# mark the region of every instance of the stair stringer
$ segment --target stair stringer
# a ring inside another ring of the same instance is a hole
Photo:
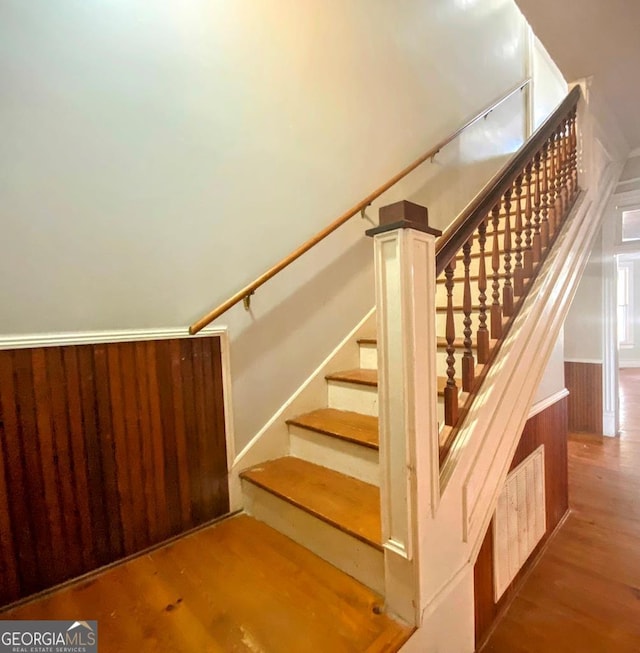
[[[618,164],[611,164],[605,173],[596,198],[593,192],[581,193],[544,263],[463,422],[456,440],[440,473],[441,495],[440,504],[434,516],[426,516],[420,544],[420,554],[424,562],[420,570],[421,625],[402,651],[467,653],[473,651],[473,567],[533,401],[553,347],[570,306],[601,223],[606,203],[620,172]]]

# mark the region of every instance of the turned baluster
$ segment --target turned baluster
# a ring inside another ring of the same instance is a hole
[[[486,324],[487,318],[486,292],[487,288],[487,281],[485,251],[487,222],[485,218],[478,227],[479,264],[478,277],[479,303],[479,323],[477,337],[477,355],[479,364],[484,364],[488,362],[490,343],[489,332]]]
[[[540,224],[541,220],[541,154],[539,150],[535,155],[534,166],[535,171],[534,198],[534,230],[532,248],[533,246],[533,263],[539,263],[541,259],[542,249]]]
[[[577,116],[577,111],[575,107],[571,112],[570,123],[570,161],[571,183],[571,198],[574,199],[578,191],[578,177],[577,160],[578,156],[577,147],[577,124],[576,120]]]
[[[523,174],[518,176],[515,182],[516,210],[515,219],[515,263],[513,279],[514,285],[514,295],[519,297],[523,295],[524,291],[524,275],[522,246],[523,238],[522,201],[522,192]]]
[[[561,132],[558,127],[553,137],[553,174],[551,178],[551,184],[553,187],[553,197],[554,233],[558,231],[562,222],[562,201],[560,177],[560,144]]]
[[[570,139],[569,128],[569,120],[567,117],[562,124],[563,133],[562,146],[562,164],[561,173],[562,195],[562,203],[563,215],[565,214],[570,204],[570,191],[568,185],[569,176],[570,156],[569,137]]]
[[[511,245],[511,201],[512,189],[510,188],[505,191],[503,204],[505,208],[505,226],[503,239],[504,261],[503,306],[503,314],[506,316],[512,316],[514,304],[513,297],[513,290],[511,278]]]
[[[549,195],[548,197],[549,183],[547,161],[549,154],[548,142],[545,142],[542,149],[541,161],[542,165],[541,172],[541,214],[540,233],[541,249],[547,249],[549,242],[549,226],[548,219],[549,207],[548,203]]]
[[[464,350],[462,361],[462,389],[466,392],[470,392],[472,388],[475,376],[474,365],[474,360],[472,348],[472,331],[471,326],[472,322],[471,315],[472,309],[471,286],[470,273],[471,251],[473,236],[463,246],[464,288],[463,296],[464,328],[463,332],[464,336],[463,344]]]
[[[455,326],[453,304],[453,291],[454,283],[453,279],[455,262],[451,261],[445,268],[445,286],[447,294],[446,326],[445,333],[447,345],[446,349],[447,355],[446,361],[447,365],[447,379],[444,391],[445,423],[447,425],[452,426],[456,423],[458,415],[458,390],[455,378]]]
[[[493,242],[492,251],[492,268],[493,272],[492,293],[493,301],[491,307],[491,339],[498,339],[502,337],[502,307],[500,303],[500,289],[499,274],[500,264],[499,227],[499,221],[500,205],[496,204],[492,211]]]
[[[526,193],[525,206],[525,239],[524,262],[524,278],[531,278],[533,274],[533,260],[532,237],[532,219],[533,215],[532,202],[532,161],[526,165],[525,174],[525,189]]]
[[[550,138],[548,144],[548,196],[547,200],[548,210],[548,241],[551,242],[556,231],[557,223],[556,201],[555,192],[555,157],[556,141],[554,132]]]

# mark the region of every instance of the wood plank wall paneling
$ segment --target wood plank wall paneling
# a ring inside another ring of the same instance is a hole
[[[220,337],[40,348],[0,351],[0,606],[142,550],[226,513],[229,509]]]
[[[569,402],[569,429],[573,432],[582,432],[602,434],[603,419],[602,378],[602,364],[596,363],[565,362],[565,384],[570,393]]]
[[[540,550],[568,510],[568,468],[567,447],[568,425],[568,398],[564,398],[527,421],[510,467],[510,472],[543,443],[545,447],[545,503],[547,526],[545,534],[511,584],[504,593],[498,603],[494,603],[493,530],[492,523],[489,527],[474,567],[476,651],[479,649],[487,637],[494,622],[512,599],[519,582]]]

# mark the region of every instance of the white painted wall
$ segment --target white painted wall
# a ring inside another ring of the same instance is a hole
[[[541,402],[554,396],[561,392],[565,389],[564,366],[564,334],[562,328],[551,354],[534,399],[534,404]]]
[[[567,84],[561,72],[538,38],[534,35],[532,40],[531,55],[531,63],[535,102],[533,108],[533,123],[534,129],[538,128],[564,97],[567,93]]]
[[[589,260],[578,288],[565,323],[564,332],[564,352],[566,361],[597,363],[601,363],[603,359],[603,298],[602,275],[602,239],[600,233],[596,238]]]
[[[4,128],[0,153],[0,218],[4,244],[0,267],[0,334],[185,326],[259,274],[443,136],[525,76],[525,22],[512,0],[408,0],[400,4],[367,0],[311,2],[288,0],[192,0],[161,4],[130,0],[88,3],[80,0],[52,0],[46,3],[5,0],[0,6],[0,122]],[[362,235],[365,224],[357,219],[258,293],[251,314],[237,306],[217,322],[230,330],[237,450],[242,447],[373,304],[371,243]],[[446,225],[522,139],[523,117],[521,99],[516,97],[458,142],[427,174],[415,175],[383,203],[405,196],[428,204],[436,224]]]

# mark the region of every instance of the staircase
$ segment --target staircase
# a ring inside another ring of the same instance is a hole
[[[326,374],[326,399],[323,405],[287,420],[289,439],[289,455],[256,465],[241,473],[246,511],[278,530],[376,591],[384,594],[384,563],[381,526],[378,409],[378,339],[361,337],[356,339],[359,354],[357,367]],[[458,422],[447,423],[445,400],[446,388],[453,381],[458,405],[463,408],[472,398],[475,384],[481,382],[485,365],[491,359],[553,242],[554,228],[548,229],[541,252],[525,277],[523,265],[527,238],[531,247],[542,222],[543,208],[547,218],[556,200],[543,207],[539,191],[553,163],[550,151],[547,159],[519,187],[519,208],[507,198],[501,201],[491,220],[493,245],[491,249],[480,239],[474,237],[468,250],[456,256],[449,268],[455,274],[438,278],[436,284],[437,371],[439,438],[442,459],[450,445]],[[483,363],[479,358],[477,342],[470,339],[465,319],[473,312],[479,313],[481,305],[469,306],[465,298],[465,283],[474,284],[474,296],[479,297],[481,283],[487,284],[487,269],[494,269],[489,281],[501,285],[501,295],[507,281],[511,284],[513,273],[505,254],[509,255],[511,246],[505,239],[513,228],[510,222],[516,214],[521,217],[518,259],[522,272],[513,308],[499,313],[499,330],[494,322]],[[455,358],[472,356],[473,372],[470,385],[466,387],[455,368]],[[521,218],[537,197],[538,212],[528,209],[533,219],[527,235]],[[563,211],[566,215],[575,196],[574,192]]]
[[[404,201],[380,209],[380,225],[366,233],[375,237],[377,336],[368,318],[283,408],[281,426],[270,423],[241,458],[255,463],[240,471],[244,510],[385,597],[385,608],[418,629],[406,651],[473,649],[473,566],[534,396],[586,262],[615,173],[589,162],[589,122],[582,123],[582,164],[593,176],[594,187],[581,194],[578,185],[578,139],[577,108],[581,90],[577,86],[522,148],[485,187],[441,237],[429,227],[426,208]],[[242,299],[247,303],[254,289],[355,213],[352,209],[281,263],[191,327],[194,332]]]

